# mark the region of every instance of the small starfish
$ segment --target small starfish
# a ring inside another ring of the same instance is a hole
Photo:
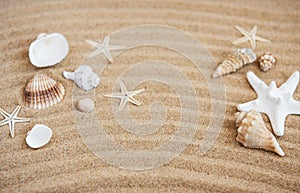
[[[15,110],[10,114],[6,112],[2,109],[0,107],[0,113],[4,118],[5,119],[0,122],[0,126],[2,126],[8,124],[10,129],[10,134],[13,139],[14,137],[15,123],[17,123],[28,122],[29,120],[30,119],[22,118],[17,117],[18,114],[21,108],[20,104],[19,106],[17,106]]]
[[[241,111],[248,112],[253,109],[259,112],[266,113],[270,120],[274,133],[278,136],[283,136],[284,132],[284,128],[285,122],[286,117],[291,114],[296,114],[300,115],[300,102],[293,99],[293,95],[296,89],[299,82],[299,72],[297,71],[291,75],[289,79],[282,85],[278,89],[274,81],[271,82],[270,86],[268,86],[261,80],[251,71],[247,73],[247,78],[249,82],[259,97],[257,99],[243,104],[240,104],[236,107]]]
[[[136,100],[133,96],[142,92],[146,90],[144,88],[142,89],[131,91],[127,91],[127,90],[123,82],[121,81],[120,80],[121,93],[118,93],[105,95],[103,96],[114,98],[121,99],[120,105],[119,108],[120,111],[124,108],[127,102],[129,102],[138,106],[141,104],[140,102]]]
[[[110,53],[111,50],[119,50],[127,48],[125,46],[115,45],[109,45],[110,37],[108,36],[107,35],[104,39],[103,43],[98,43],[94,41],[88,40],[86,40],[89,44],[97,48],[96,49],[96,50],[89,54],[88,56],[91,57],[95,56],[101,53],[104,53],[105,57],[111,62],[112,62],[112,55]]]
[[[256,40],[264,42],[270,43],[270,41],[261,37],[260,37],[256,35],[257,30],[257,26],[254,26],[250,32],[248,32],[242,28],[238,26],[235,26],[236,29],[244,35],[244,37],[238,39],[232,42],[232,44],[236,45],[242,43],[249,41],[250,41],[251,46],[254,51],[256,47]]]

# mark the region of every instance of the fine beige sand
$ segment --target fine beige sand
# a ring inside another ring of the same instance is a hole
[[[15,1],[1,0],[0,8],[0,107],[10,113],[20,103],[23,107],[19,113],[19,117],[27,117],[31,119],[29,123],[16,124],[15,138],[10,138],[8,125],[0,127],[0,192],[300,192],[300,116],[290,115],[285,122],[285,136],[277,138],[286,155],[282,157],[270,152],[245,148],[235,141],[236,133],[234,112],[237,104],[255,99],[256,95],[246,80],[246,73],[251,70],[268,84],[275,79],[278,86],[285,82],[292,73],[300,69],[299,55],[300,51],[300,1],[228,1],[188,1],[170,0],[140,1],[135,0],[105,1],[76,0],[72,1]],[[130,149],[142,150],[155,148],[171,138],[178,127],[180,113],[179,108],[180,102],[173,90],[167,85],[154,82],[144,83],[137,88],[147,87],[147,91],[135,97],[144,104],[138,108],[129,103],[128,108],[136,120],[142,122],[150,119],[149,107],[155,100],[165,104],[166,112],[166,121],[158,131],[148,136],[136,137],[122,128],[115,119],[110,104],[119,102],[102,96],[110,92],[117,78],[132,65],[142,61],[157,60],[172,64],[190,80],[199,98],[199,123],[193,140],[181,154],[163,166],[143,171],[135,171],[117,168],[103,161],[93,154],[84,142],[81,134],[76,128],[80,121],[73,110],[75,99],[72,92],[77,89],[74,83],[61,77],[64,70],[75,70],[81,63],[88,52],[92,49],[84,40],[89,39],[102,41],[105,36],[118,30],[141,24],[160,24],[175,27],[190,34],[207,48],[214,58],[215,65],[223,60],[228,53],[239,47],[249,47],[248,42],[235,47],[230,42],[242,36],[233,28],[236,24],[250,31],[253,25],[258,25],[258,35],[271,40],[272,44],[257,42],[257,55],[270,51],[278,60],[276,67],[267,73],[261,72],[256,64],[249,65],[235,73],[222,78],[225,86],[226,102],[225,120],[214,146],[204,155],[197,154],[205,135],[212,109],[210,92],[203,76],[188,59],[169,49],[149,46],[129,50],[117,57],[103,73],[101,87],[97,88],[95,100],[98,117],[106,128],[105,130],[118,144]],[[28,80],[36,73],[44,73],[63,84],[66,90],[66,95],[64,101],[46,110],[33,110],[24,106],[23,91]],[[31,65],[28,56],[28,49],[31,42],[42,32],[48,33],[59,32],[65,35],[69,43],[70,51],[66,59],[54,67],[38,69]],[[25,143],[26,134],[34,125],[42,122],[53,129],[53,136],[50,143],[38,150],[32,150]],[[293,96],[296,100],[300,101],[300,85]],[[268,119],[264,116],[268,129],[271,129]]]

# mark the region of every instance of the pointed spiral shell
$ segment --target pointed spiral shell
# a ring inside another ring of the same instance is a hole
[[[216,70],[213,74],[213,78],[215,78],[224,75],[234,72],[242,67],[247,64],[252,63],[256,60],[256,55],[251,48],[242,48],[241,49],[237,49],[234,53],[229,55],[228,58],[223,61]]]

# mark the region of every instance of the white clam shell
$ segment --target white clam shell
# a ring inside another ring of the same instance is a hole
[[[37,124],[27,133],[26,142],[29,147],[34,148],[34,149],[39,148],[47,144],[50,140],[52,136],[52,130],[48,127],[45,125],[41,124]]]
[[[31,63],[35,66],[39,68],[53,66],[58,63],[62,61],[67,55],[69,51],[69,48],[68,43],[66,39],[62,34],[57,33],[53,33],[51,34],[40,34],[36,40],[32,42],[29,48],[29,56]]]

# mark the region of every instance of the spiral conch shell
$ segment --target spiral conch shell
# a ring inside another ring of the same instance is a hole
[[[239,127],[238,130],[238,134],[236,138],[237,141],[241,143],[246,147],[251,148],[256,148],[274,152],[281,156],[284,156],[284,153],[273,134],[267,129],[261,116],[256,110],[252,110],[248,113],[244,112],[236,113],[237,117],[236,126]]]
[[[43,109],[52,106],[56,104],[62,100],[65,94],[65,91],[63,86],[62,85],[51,78],[44,74],[37,74],[28,82],[25,88],[24,97],[25,105],[28,107],[35,109]]]
[[[67,79],[73,80],[80,88],[87,91],[92,89],[96,87],[100,84],[100,79],[97,75],[97,74],[93,72],[91,67],[86,65],[83,65],[79,67],[73,72],[69,72],[65,71],[63,72],[63,76]]]
[[[248,48],[240,48],[242,49],[237,49],[234,53],[229,55],[227,59],[222,62],[213,74],[213,78],[217,78],[217,77],[231,73],[241,68],[245,65],[251,63],[253,63],[256,59],[257,58],[255,53],[254,53],[252,49]]]

